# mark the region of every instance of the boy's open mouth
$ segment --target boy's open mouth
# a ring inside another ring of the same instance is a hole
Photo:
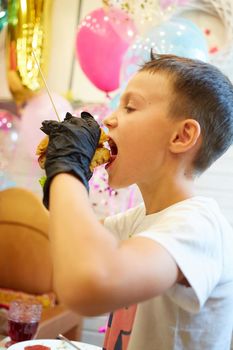
[[[110,138],[108,141],[108,143],[110,150],[111,155],[110,160],[106,165],[105,168],[107,169],[113,162],[116,158],[117,156],[118,150],[116,145],[114,141]]]

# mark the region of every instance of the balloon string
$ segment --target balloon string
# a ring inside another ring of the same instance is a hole
[[[33,50],[32,49],[32,53],[34,57],[36,63],[40,73],[48,94],[53,107],[58,120],[60,122],[61,120],[59,116],[56,108],[54,103],[49,89],[44,76],[39,64],[39,63]]]

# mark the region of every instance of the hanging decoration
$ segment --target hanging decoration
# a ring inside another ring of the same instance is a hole
[[[129,14],[134,20],[137,25],[138,32],[143,36],[150,28],[160,24],[170,19],[177,7],[180,7],[189,2],[189,0],[127,0],[103,0],[104,6],[110,7],[117,7]]]
[[[159,3],[162,9],[165,10],[172,7],[177,6],[181,6],[185,5],[189,3],[189,0],[160,0]]]
[[[8,21],[7,46],[7,75],[9,88],[17,105],[21,106],[31,97],[41,90],[43,83],[40,76],[38,68],[32,55],[32,50],[34,51],[39,62],[44,72],[47,72],[48,56],[48,51],[50,32],[51,14],[52,0],[43,0],[39,1],[33,0],[26,0],[22,1],[18,0],[10,0],[8,3]]]

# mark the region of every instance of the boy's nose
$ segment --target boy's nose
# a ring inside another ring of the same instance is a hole
[[[103,122],[105,126],[109,129],[113,128],[117,126],[117,118],[115,114],[116,113],[112,113],[112,114],[105,118],[104,118]]]

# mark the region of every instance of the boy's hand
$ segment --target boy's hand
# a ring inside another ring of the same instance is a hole
[[[91,114],[82,111],[81,118],[74,117],[68,112],[63,122],[49,121],[43,121],[41,129],[45,134],[49,135],[49,144],[46,153],[45,172],[46,170],[47,179],[43,189],[44,193],[43,203],[48,209],[49,203],[49,189],[52,178],[59,173],[71,173],[81,181],[89,191],[88,182],[92,175],[90,168],[90,164],[99,141],[100,135],[100,127]]]

